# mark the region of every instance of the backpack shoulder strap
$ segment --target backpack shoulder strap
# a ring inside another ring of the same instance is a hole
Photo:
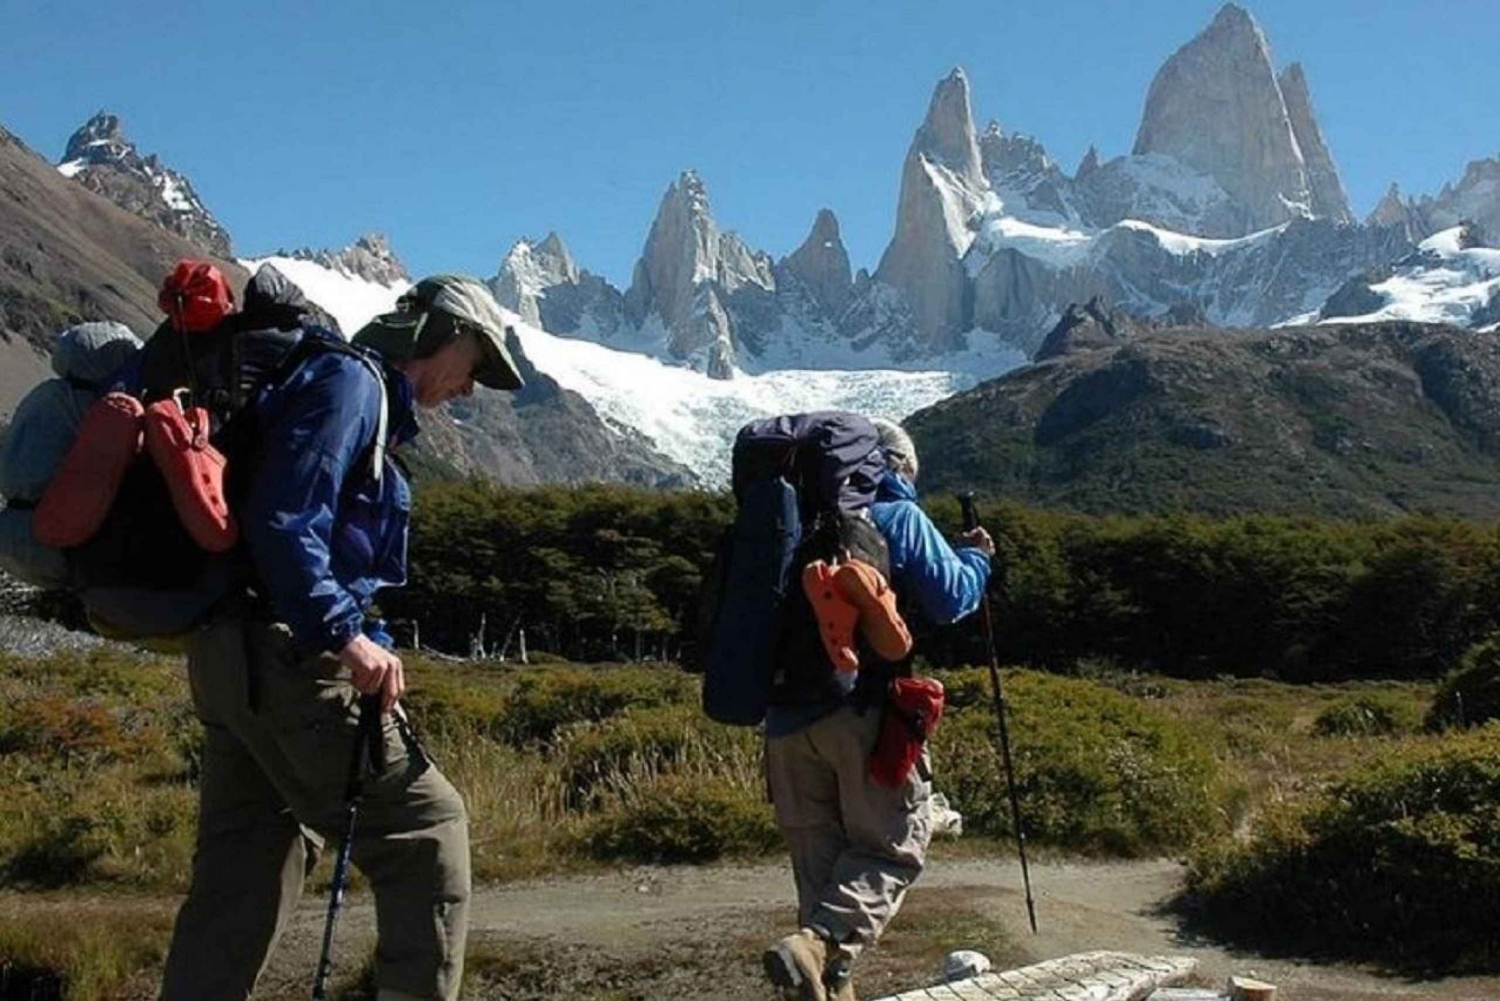
[[[385,461],[389,446],[389,395],[382,366],[370,353],[348,343],[337,335],[320,328],[311,327],[306,329],[296,346],[290,351],[272,378],[272,382],[282,382],[304,363],[324,352],[336,353],[357,360],[373,377],[379,393],[379,406],[375,438],[365,452],[369,458],[371,479],[378,484],[383,480]]]

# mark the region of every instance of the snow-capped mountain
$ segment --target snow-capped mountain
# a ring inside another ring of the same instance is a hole
[[[803,410],[846,409],[896,420],[976,383],[978,376],[962,371],[818,370],[782,370],[721,381],[688,366],[671,364],[649,355],[548,333],[519,314],[512,314],[517,345],[527,364],[563,390],[581,397],[607,426],[640,440],[691,473],[692,481],[719,487],[728,481],[730,450],[735,432],[752,418]],[[352,333],[380,312],[388,311],[409,283],[383,284],[319,262],[337,256],[316,254],[301,258],[274,256],[240,261],[249,271],[269,262],[302,288],[309,298],[334,316],[346,333]],[[475,423],[474,402],[459,404],[453,414],[459,426]],[[999,364],[1007,368],[1022,363],[1025,357],[1014,351]],[[475,391],[483,406],[504,396]],[[566,251],[556,240],[547,255]]]
[[[1324,305],[1319,318],[1324,322],[1337,323],[1400,320],[1450,324],[1488,331],[1500,329],[1500,249],[1484,246],[1474,225],[1460,225],[1440,232],[1424,240],[1413,253],[1381,271],[1349,281]]]
[[[1419,241],[1442,230],[1466,223],[1475,223],[1491,239],[1500,239],[1500,156],[1470,162],[1458,184],[1447,184],[1437,196],[1403,199],[1398,185],[1393,183],[1385,196],[1368,217],[1367,224],[1374,226],[1400,227],[1413,241]]]
[[[231,257],[230,235],[212,215],[185,176],[161,163],[155,154],[143,157],[123,133],[118,116],[100,111],[74,133],[57,168],[59,172],[132,212],[222,258]]]
[[[1218,326],[1269,326],[1311,319],[1346,282],[1407,257],[1421,239],[1464,218],[1500,218],[1500,160],[1475,162],[1461,183],[1433,199],[1385,204],[1367,224],[1357,223],[1317,118],[1306,72],[1296,63],[1277,73],[1266,37],[1247,10],[1229,3],[1201,33],[1168,58],[1151,84],[1133,150],[1108,160],[1093,148],[1070,177],[1036,138],[990,123],[982,133],[975,129],[969,80],[960,68],[940,80],[904,161],[893,235],[873,274],[851,271],[832,211],[822,211],[802,247],[778,260],[721,229],[712,214],[705,179],[688,171],[668,188],[625,293],[577,265],[556,235],[512,247],[492,283],[503,304],[550,332],[643,352],[723,378],[787,368],[949,370],[996,374],[1015,351],[1034,352],[1070,304],[1096,298],[1145,318],[1185,309]]]
[[[310,299],[332,315],[346,336],[351,336],[376,315],[393,310],[397,299],[411,284],[410,276],[383,236],[367,235],[339,251],[301,249],[290,253],[281,252],[263,257],[241,259],[239,263],[252,273],[264,264],[270,264],[294,282]]]

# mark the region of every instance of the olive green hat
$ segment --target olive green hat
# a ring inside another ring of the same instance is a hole
[[[473,375],[476,382],[494,389],[517,390],[524,384],[520,371],[506,346],[507,328],[505,319],[489,290],[478,280],[468,276],[443,274],[424,278],[398,298],[395,311],[376,317],[354,336],[353,343],[374,349],[392,362],[430,356],[464,330],[475,332],[485,352]]]

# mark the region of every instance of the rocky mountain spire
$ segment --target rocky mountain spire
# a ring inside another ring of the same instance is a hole
[[[377,232],[360,236],[353,244],[339,250],[316,250],[304,248],[285,253],[284,256],[315,262],[327,268],[373,283],[391,287],[411,283],[412,277],[392,248],[387,237]]]
[[[1266,38],[1248,12],[1235,4],[1226,4],[1207,28],[1168,59],[1151,84],[1134,149],[1134,154],[1164,154],[1215,179],[1242,212],[1244,232],[1267,228],[1311,211],[1312,196],[1306,167],[1272,63]]]
[[[209,253],[222,258],[232,257],[229,234],[209,212],[185,176],[163,165],[154,154],[143,158],[124,134],[118,117],[101,110],[72,135],[57,170],[133,213],[170,232],[186,238]]]
[[[1100,166],[1100,157],[1096,146],[1091,144],[1075,172],[1075,180],[1082,181],[1097,171]]]
[[[798,249],[784,259],[781,265],[805,284],[818,302],[830,316],[836,318],[848,301],[853,291],[851,267],[846,249],[842,241],[838,222],[831,209],[823,208],[818,213],[810,233]]]
[[[922,345],[938,350],[956,347],[968,321],[967,278],[961,260],[975,238],[971,224],[989,192],[971,112],[968,80],[962,70],[956,68],[937,85],[925,119],[917,130],[905,160],[894,235],[877,268],[876,279],[901,291],[910,303]]]
[[[550,289],[564,285],[576,285],[579,281],[579,271],[561,237],[550,231],[548,236],[540,242],[524,239],[517,241],[503,259],[498,275],[489,283],[500,305],[516,312],[523,321],[535,327],[545,328],[540,304]]]
[[[1278,80],[1296,141],[1304,161],[1311,197],[1313,216],[1329,218],[1338,223],[1353,223],[1355,219],[1340,177],[1313,111],[1309,89],[1301,63],[1292,63],[1280,76]]]
[[[634,325],[641,326],[652,314],[659,317],[668,333],[668,346],[671,356],[690,361],[717,377],[731,376],[735,360],[733,330],[721,298],[749,284],[771,291],[775,286],[770,257],[752,252],[735,233],[721,233],[711,214],[706,186],[696,172],[688,170],[667,188],[626,295],[626,309]]]

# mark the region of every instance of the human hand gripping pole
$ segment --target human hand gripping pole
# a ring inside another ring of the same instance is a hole
[[[347,887],[357,813],[363,797],[365,773],[371,762],[379,760],[379,743],[383,738],[381,724],[381,696],[377,693],[362,695],[359,700],[359,717],[345,793],[345,825],[334,871],[320,957],[312,992],[313,1001],[325,1001],[333,968],[332,947],[335,930]]]
[[[1036,934],[1038,930],[1035,906],[1029,876],[1029,870],[1025,849],[1025,834],[1023,829],[1008,732],[1005,701],[1002,689],[989,592],[987,586],[981,601],[981,619],[987,645],[994,711],[998,722],[1002,757],[1006,779],[1031,931]],[[975,501],[974,492],[970,491],[960,495],[966,537],[981,533],[986,541],[989,537],[980,526]],[[988,554],[993,556],[994,548],[992,541],[988,547]]]

